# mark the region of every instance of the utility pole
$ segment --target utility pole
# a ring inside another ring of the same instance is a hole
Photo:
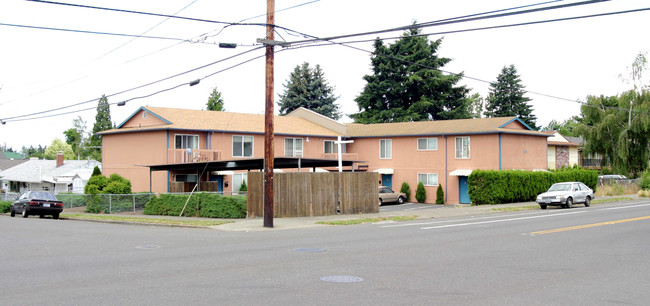
[[[265,134],[264,175],[264,227],[273,228],[273,217],[274,195],[273,189],[274,153],[274,99],[273,95],[274,91],[274,44],[266,44],[266,88],[265,111]],[[266,39],[270,41],[274,41],[274,0],[267,0],[267,14]]]

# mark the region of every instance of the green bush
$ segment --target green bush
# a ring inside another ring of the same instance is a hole
[[[444,192],[441,185],[439,185],[436,192],[436,204],[445,204],[444,197]]]
[[[187,202],[183,216],[215,218],[242,218],[246,217],[246,212],[247,198],[244,196],[226,196],[209,193],[197,193],[192,195],[188,202],[188,195],[184,195],[162,194],[158,197],[154,197],[145,205],[144,214],[153,215],[164,215],[179,216],[186,202]]]
[[[650,172],[649,170],[645,170],[647,171],[644,171],[641,177],[640,185],[643,190],[650,190]]]
[[[102,175],[102,173],[98,166],[95,166],[92,173],[91,177],[93,176]]]
[[[12,203],[11,201],[0,201],[0,213],[6,213],[10,211],[10,207]]]
[[[416,191],[416,198],[417,202],[422,203],[424,203],[426,199],[426,191],[422,182],[418,183]]]
[[[475,170],[469,177],[469,194],[473,204],[477,205],[484,204],[494,204],[520,202],[534,201],[537,195],[545,191],[553,184],[558,182],[573,181],[579,181],[592,188],[595,193],[598,180],[597,170],[575,169],[570,168],[551,172],[537,172],[517,170],[503,170],[499,171],[489,170]]]
[[[94,194],[101,193],[103,189],[107,186],[108,182],[108,178],[102,175],[99,175],[95,176],[91,176],[91,177],[87,183],[84,190],[84,193],[89,194]]]
[[[411,192],[409,184],[407,182],[403,182],[401,186],[400,192],[405,194],[406,196],[406,201],[410,201],[410,198]]]
[[[246,181],[242,181],[242,185],[241,183],[239,190],[241,192],[246,192],[247,190],[247,186]]]

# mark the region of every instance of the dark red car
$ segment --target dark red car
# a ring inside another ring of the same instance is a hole
[[[43,191],[28,191],[21,195],[19,199],[11,204],[10,211],[11,217],[15,217],[16,213],[20,213],[24,219],[31,215],[40,215],[41,219],[45,215],[52,215],[53,219],[58,219],[63,209],[63,202],[59,201],[52,193]]]

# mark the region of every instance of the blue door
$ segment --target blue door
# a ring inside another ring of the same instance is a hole
[[[460,176],[458,177],[459,181],[459,203],[464,204],[469,204],[471,203],[470,198],[468,192],[468,177],[466,176]]]
[[[392,174],[382,174],[382,185],[385,186],[386,186],[392,189]]]

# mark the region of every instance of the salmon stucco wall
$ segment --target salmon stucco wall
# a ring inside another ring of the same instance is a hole
[[[132,133],[120,133],[103,135],[102,156],[103,175],[108,176],[113,173],[117,173],[131,181],[133,192],[138,192],[149,191],[150,187],[149,168],[143,165],[159,164],[163,164],[167,163],[167,131],[150,131],[152,132]],[[152,172],[152,180],[153,192],[167,192],[167,171]]]
[[[546,137],[534,137],[522,135],[502,134],[502,154],[501,158],[502,164],[501,169],[537,170],[543,170],[547,169],[547,141]]]

